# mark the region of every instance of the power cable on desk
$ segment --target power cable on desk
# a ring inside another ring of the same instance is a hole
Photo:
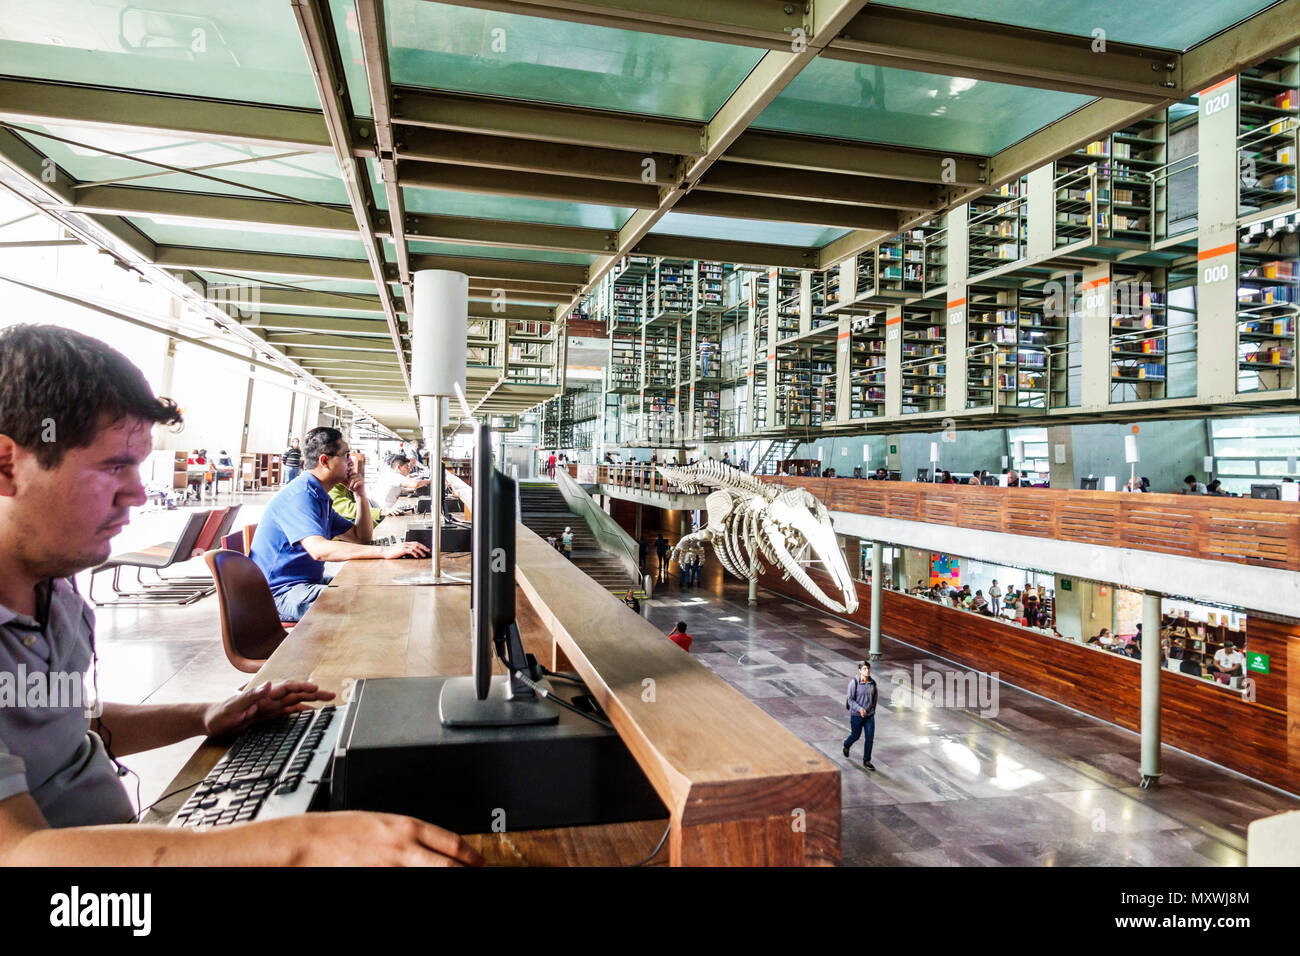
[[[531,678],[521,670],[515,670],[514,675],[528,686],[542,698],[547,699],[562,707],[601,725],[611,731],[615,731],[614,726],[606,720],[584,711],[559,697]]]

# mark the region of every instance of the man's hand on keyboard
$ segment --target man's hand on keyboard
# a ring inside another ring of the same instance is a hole
[[[407,541],[392,545],[383,549],[382,556],[386,559],[395,559],[408,557],[421,558],[429,555],[429,549],[419,541]]]
[[[228,700],[210,705],[204,713],[204,730],[210,736],[223,736],[236,735],[257,721],[304,709],[309,701],[328,701],[334,699],[335,693],[322,690],[314,683],[298,681],[282,681],[274,684],[268,681],[249,688]]]
[[[320,866],[482,866],[484,861],[478,852],[463,842],[458,835],[410,817],[384,813],[341,811],[306,815],[267,822],[267,826],[289,829],[296,844],[292,862],[296,865]]]

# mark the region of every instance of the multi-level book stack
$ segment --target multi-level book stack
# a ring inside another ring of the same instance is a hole
[[[969,246],[969,275],[973,277],[1022,259],[1025,254],[1027,212],[1025,179],[1022,177],[970,202],[968,224]]]
[[[1296,231],[1298,218],[1294,212],[1280,228],[1269,221],[1253,223],[1241,231],[1238,249],[1238,296],[1237,319],[1238,343],[1238,392],[1246,392],[1288,389],[1295,386],[1296,317],[1300,309],[1300,298],[1297,294],[1300,283],[1300,233],[1286,231],[1287,224]]]
[[[1243,72],[1239,77],[1238,103],[1238,143],[1240,174],[1239,215],[1245,215],[1282,206],[1293,206],[1296,199],[1297,128],[1300,106],[1297,89],[1300,84],[1300,56],[1292,49]]]
[[[1111,336],[1112,402],[1120,402],[1164,397],[1167,374],[1167,317],[1165,305],[1163,274],[1158,270],[1114,266],[1111,275]]]
[[[917,306],[904,306],[902,317],[902,392],[904,413],[942,410],[946,378],[945,344],[942,310]]]

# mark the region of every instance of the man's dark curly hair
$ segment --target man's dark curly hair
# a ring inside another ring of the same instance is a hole
[[[33,453],[43,469],[58,467],[68,449],[90,446],[102,428],[132,418],[155,424],[176,425],[182,420],[179,408],[171,399],[156,397],[141,371],[128,358],[98,339],[54,325],[19,324],[0,331],[0,432]]]

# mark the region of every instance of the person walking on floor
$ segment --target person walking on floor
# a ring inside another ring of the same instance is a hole
[[[989,599],[992,612],[995,617],[1001,615],[1001,603],[1002,591],[995,578],[989,590]]]
[[[859,663],[859,674],[848,685],[846,701],[846,708],[849,712],[851,733],[843,743],[843,753],[845,757],[850,756],[850,749],[860,736],[864,736],[864,747],[863,766],[869,770],[876,770],[871,761],[874,738],[874,720],[878,695],[877,684],[871,676],[870,662],[864,660]]]
[[[566,558],[572,559],[572,553],[574,536],[571,527],[566,526],[561,538],[563,552]]]
[[[557,458],[554,452],[552,452],[547,460],[547,469],[548,477],[553,481],[555,477],[555,471],[557,462]]]
[[[667,583],[668,561],[670,548],[668,542],[660,532],[655,541],[654,545],[658,560],[657,577],[658,583]]]

